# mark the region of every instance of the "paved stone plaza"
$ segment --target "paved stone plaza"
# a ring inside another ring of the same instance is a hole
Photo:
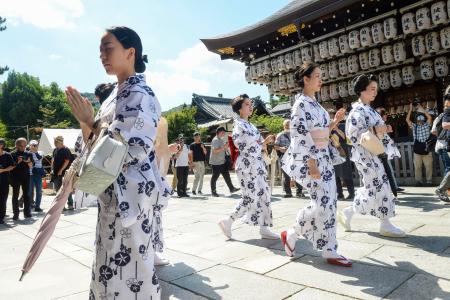
[[[434,197],[432,188],[407,188],[407,192],[400,195],[395,222],[408,233],[408,237],[401,239],[384,238],[377,234],[378,222],[372,217],[355,216],[353,223],[353,232],[345,232],[339,224],[338,233],[340,251],[354,262],[352,269],[327,265],[305,240],[299,240],[296,245],[297,255],[291,259],[286,257],[279,241],[261,240],[257,229],[238,222],[233,227],[233,240],[227,241],[217,225],[217,221],[226,216],[233,208],[240,195],[228,196],[223,187],[223,181],[219,178],[220,191],[224,197],[216,198],[207,197],[173,198],[164,214],[165,234],[171,265],[158,268],[157,272],[161,282],[163,299],[271,299],[372,299],[376,298],[397,299],[450,299],[450,205],[445,205]],[[0,300],[19,299],[88,299],[94,234],[97,211],[96,207],[67,213],[62,216],[54,235],[31,272],[25,278],[23,282],[19,282],[20,270],[43,215],[37,215],[30,220],[12,223],[11,205],[9,200],[7,226],[0,225]],[[283,199],[280,187],[274,189],[273,203],[274,229],[278,232],[293,224],[297,210],[309,204],[307,199]],[[43,201],[45,210],[53,198],[47,195]],[[350,202],[340,201],[339,208],[347,206]],[[209,193],[209,181],[206,181],[204,191]]]

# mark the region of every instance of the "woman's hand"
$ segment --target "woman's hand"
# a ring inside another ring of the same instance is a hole
[[[74,87],[68,86],[65,92],[67,99],[69,105],[74,116],[81,124],[85,124],[92,129],[94,121],[94,110],[89,100],[81,96],[81,95]]]
[[[375,130],[377,135],[380,134],[388,133],[387,132],[387,126],[383,125],[379,126],[375,126]]]
[[[275,140],[275,136],[272,134],[270,135],[269,135],[265,138],[264,143],[265,144],[267,144],[273,142]]]
[[[318,179],[322,178],[321,177],[320,171],[317,166],[317,162],[313,159],[309,159],[307,164],[309,169],[309,173],[312,178],[317,180]]]
[[[338,123],[345,119],[345,114],[346,110],[343,108],[342,108],[338,110],[335,115],[334,120],[337,124]]]

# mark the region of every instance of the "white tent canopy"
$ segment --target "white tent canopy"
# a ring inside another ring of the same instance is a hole
[[[81,132],[81,129],[50,129],[46,128],[48,129],[43,129],[40,140],[39,145],[39,151],[43,151],[45,155],[52,154],[54,147],[55,149],[54,142],[54,138],[58,136],[64,136],[64,145],[72,151],[74,151],[75,144],[78,137]]]

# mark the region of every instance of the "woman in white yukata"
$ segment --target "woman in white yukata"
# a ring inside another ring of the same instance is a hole
[[[263,139],[260,134],[259,130],[247,120],[252,113],[252,103],[247,94],[244,94],[234,98],[231,104],[233,111],[240,116],[235,119],[232,136],[234,144],[239,151],[235,166],[236,171],[242,190],[242,197],[232,214],[226,219],[219,222],[219,225],[226,237],[231,238],[232,234],[231,230],[232,224],[236,219],[242,218],[242,221],[250,225],[259,226],[261,237],[265,239],[278,239],[279,235],[273,232],[268,228],[273,226],[272,221],[272,216],[270,192],[267,182],[267,172],[266,165],[262,156],[262,146],[274,140],[274,136],[270,135]]]
[[[161,175],[156,162],[154,144],[161,112],[160,105],[153,91],[146,83],[144,75],[136,75],[145,71],[146,57],[142,55],[142,43],[137,33],[126,27],[111,27],[102,37],[100,47],[100,58],[108,75],[116,75],[118,83],[111,95],[102,105],[96,118],[94,119],[92,106],[88,100],[80,96],[77,90],[67,87],[66,94],[73,113],[80,124],[85,138],[91,131],[99,132],[95,124],[107,124],[109,135],[119,133],[130,146],[123,170],[115,182],[98,197],[98,219],[89,299],[160,299],[160,286],[154,270],[154,252],[160,243],[155,215],[159,215],[161,208],[166,204],[172,190]]]
[[[378,87],[376,76],[363,74],[354,79],[354,91],[359,97],[358,102],[354,103],[351,111],[346,121],[346,135],[350,138],[352,145],[351,159],[354,163],[359,173],[362,178],[363,186],[357,189],[355,197],[352,206],[346,208],[338,216],[340,221],[347,231],[351,231],[351,220],[355,212],[365,215],[369,215],[377,217],[380,221],[380,235],[391,237],[405,237],[404,231],[390,223],[390,218],[395,217],[395,199],[391,192],[388,178],[383,165],[379,157],[366,150],[360,143],[362,134],[373,129],[378,136],[386,137],[387,127],[382,118],[369,104],[376,99]],[[389,143],[384,143],[387,154],[393,156],[395,153],[394,145],[387,140],[385,141]]]
[[[331,264],[348,267],[352,265],[351,261],[337,253],[336,227],[337,191],[333,164],[337,162],[339,157],[336,149],[330,145],[329,140],[330,131],[344,118],[345,112],[342,108],[337,112],[333,121],[331,121],[328,113],[316,100],[315,95],[321,89],[321,71],[316,63],[304,63],[295,74],[297,82],[303,89],[302,94],[296,95],[296,100],[291,112],[291,143],[282,161],[282,167],[285,172],[308,190],[311,200],[310,205],[300,210],[297,215],[295,226],[281,233],[282,242],[287,255],[293,257],[298,236],[302,236],[312,242],[314,248],[322,251],[322,256]]]

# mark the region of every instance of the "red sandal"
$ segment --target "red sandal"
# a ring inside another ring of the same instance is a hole
[[[352,262],[343,256],[341,255],[340,257],[336,258],[328,258],[327,261],[329,264],[346,267],[350,267],[352,266]]]
[[[287,255],[287,256],[292,257],[294,256],[295,247],[293,248],[291,248],[287,241],[287,231],[283,231],[282,233],[281,231],[281,241]]]

